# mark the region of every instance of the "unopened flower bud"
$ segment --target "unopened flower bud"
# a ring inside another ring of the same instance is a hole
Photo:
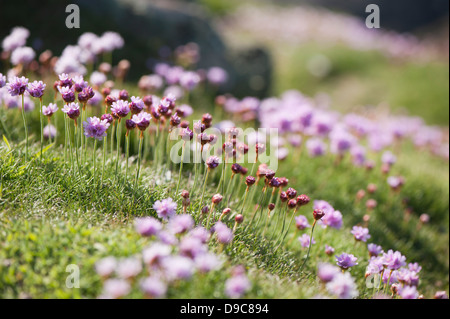
[[[190,196],[189,191],[185,190],[182,190],[181,193],[181,197],[184,198],[189,198]]]
[[[235,174],[239,174],[242,168],[241,165],[240,165],[236,163],[232,165],[231,168],[232,172]]]
[[[288,201],[288,205],[287,203],[289,209],[294,209],[297,205],[297,201],[294,199],[292,199]]]
[[[297,205],[301,206],[305,206],[306,205],[310,202],[310,198],[307,195],[303,194],[301,195],[299,195],[296,200]]]
[[[319,209],[315,209],[313,212],[313,216],[315,220],[319,220],[323,218],[325,214],[325,212],[323,210]]]
[[[286,195],[290,198],[288,199],[292,199],[296,197],[297,196],[297,192],[296,190],[292,188],[288,188],[286,191]]]
[[[215,194],[212,198],[212,203],[216,205],[220,203],[222,201],[223,197],[221,194]]]
[[[246,179],[246,184],[249,188],[250,187],[255,184],[256,180],[253,176],[247,176]]]

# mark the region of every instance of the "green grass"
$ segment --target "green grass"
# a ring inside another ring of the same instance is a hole
[[[275,250],[273,242],[261,237],[261,223],[258,230],[239,228],[234,242],[223,251],[228,271],[213,272],[207,275],[196,275],[194,279],[169,288],[168,298],[225,298],[223,288],[231,265],[244,264],[254,285],[246,298],[309,298],[325,292],[314,276],[319,262],[333,262],[333,258],[324,254],[324,243],[333,246],[338,254],[345,252],[352,253],[359,258],[360,264],[350,271],[357,281],[362,297],[370,297],[371,290],[365,289],[364,273],[367,262],[367,252],[364,243],[355,243],[350,232],[352,226],[361,222],[365,212],[364,203],[355,203],[355,193],[369,182],[377,183],[379,189],[373,197],[379,202],[368,227],[372,236],[370,241],[380,244],[386,249],[400,249],[412,261],[418,261],[423,267],[419,289],[428,298],[437,290],[448,289],[448,177],[448,164],[426,154],[418,154],[406,144],[393,173],[402,173],[406,178],[407,184],[400,194],[391,194],[378,167],[371,173],[355,168],[346,161],[334,168],[332,156],[311,160],[305,156],[299,161],[294,161],[294,155],[283,162],[277,175],[289,177],[291,186],[315,199],[327,200],[344,214],[344,227],[340,230],[316,228],[314,235],[316,241],[303,275],[298,271],[305,252],[296,243],[286,246],[295,232],[293,226],[282,249]],[[0,236],[0,291],[3,298],[31,297],[36,298],[94,298],[101,293],[101,280],[94,272],[94,263],[100,258],[111,255],[118,257],[128,256],[138,253],[149,244],[149,239],[141,238],[133,229],[132,220],[138,216],[156,215],[152,208],[154,200],[173,195],[175,179],[156,186],[156,180],[165,180],[150,162],[145,162],[140,186],[134,189],[131,184],[123,182],[123,170],[119,176],[122,182],[115,182],[113,165],[107,165],[106,177],[102,186],[92,185],[91,166],[87,163],[81,179],[63,162],[60,149],[50,149],[45,155],[46,160],[42,164],[36,159],[23,167],[23,146],[11,143],[11,152],[3,141],[0,148],[1,159]],[[81,273],[81,289],[69,289],[64,285],[67,277],[66,267],[70,264],[79,265]],[[413,213],[408,223],[404,221],[404,207],[401,200],[408,196]],[[425,212],[431,216],[431,221],[418,232],[417,227],[419,215]],[[300,211],[312,222],[311,209],[309,205]],[[241,194],[232,200],[230,206],[236,210]],[[136,288],[129,297],[143,297]],[[35,143],[31,148],[31,154],[39,152]],[[199,193],[194,199],[194,208],[198,205],[199,197]],[[278,233],[272,225],[267,234]],[[216,189],[212,184],[207,199]],[[213,242],[210,249],[217,252],[218,248]],[[217,172],[211,183],[217,183]],[[250,210],[243,214],[249,216]]]
[[[320,93],[328,94],[334,108],[344,111],[352,110],[359,106],[376,106],[382,104],[387,105],[395,112],[406,112],[411,115],[421,116],[428,124],[449,125],[449,73],[448,62],[440,61],[427,62],[406,60],[402,61],[387,58],[378,52],[371,51],[365,52],[357,51],[341,46],[327,48],[312,44],[307,44],[297,47],[285,44],[275,44],[270,47],[274,57],[276,74],[275,75],[273,93],[277,95],[289,89],[297,89],[309,96],[313,96]],[[308,69],[308,62],[318,55],[325,57],[330,63],[330,72],[322,77],[314,77]]]

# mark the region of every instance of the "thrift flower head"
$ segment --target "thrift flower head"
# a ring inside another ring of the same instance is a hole
[[[366,228],[358,226],[353,226],[351,233],[352,233],[357,241],[361,241],[365,242],[371,237],[369,234],[369,230]]]
[[[69,76],[68,74],[64,73],[63,73],[58,76],[59,78],[59,86],[64,87],[71,87],[73,83],[73,81]]]
[[[85,103],[89,100],[95,96],[95,93],[91,86],[87,86],[82,89],[82,90],[78,95],[78,100],[82,103],[84,104]]]
[[[383,263],[383,261],[381,257],[371,257],[371,260],[370,258],[369,263],[366,270],[366,276],[368,276],[374,274],[378,274],[382,272],[384,268]]]
[[[152,298],[159,298],[164,297],[167,291],[167,285],[157,277],[155,276],[151,276],[153,277],[148,277],[141,280],[140,285],[141,290],[148,296]]]
[[[193,228],[194,224],[194,221],[191,215],[185,214],[180,214],[182,215],[177,215],[170,219],[168,226],[170,230],[171,231],[176,234],[180,234],[185,232]]]
[[[298,238],[298,239],[300,242],[302,247],[305,248],[309,247],[310,243],[310,236],[307,234],[303,234],[303,235]],[[316,243],[314,239],[315,238],[312,238],[311,243],[311,245]]]
[[[133,115],[131,119],[136,125],[139,129],[139,130],[143,131],[150,125],[150,121],[152,118],[150,114],[146,112],[141,112],[141,113]]]
[[[231,242],[233,238],[233,234],[232,230],[228,228],[225,224],[221,222],[217,222],[214,226],[214,230],[217,236],[218,241],[223,244],[227,244]]]
[[[140,274],[142,270],[142,265],[140,260],[136,258],[132,257],[128,258],[127,258],[120,261],[119,262],[116,268],[116,272],[119,277],[123,279],[128,279],[133,278]]]
[[[103,292],[102,297],[107,298],[117,299],[123,297],[129,293],[131,289],[131,288],[130,284],[126,281],[121,279],[109,279],[104,282],[103,288]]]
[[[306,217],[302,215],[298,215],[300,216],[295,217],[296,226],[298,230],[304,230],[306,228],[310,227],[310,226]]]
[[[66,113],[69,118],[74,119],[78,118],[80,114],[80,108],[78,103],[76,103],[72,102],[65,105],[64,106],[62,110],[62,112]]]
[[[106,130],[109,128],[110,124],[107,120],[102,120],[94,116],[87,119],[87,122],[83,122],[84,131],[84,135],[88,137],[97,138],[95,139],[102,141],[103,137],[107,135]]]
[[[2,44],[3,50],[7,52],[11,52],[17,48],[24,46],[29,35],[29,30],[23,27],[16,27],[14,28],[13,28],[10,34],[3,39]]]
[[[202,243],[206,243],[209,240],[210,234],[206,228],[199,226],[189,231],[188,235],[191,237],[194,237],[200,239]]]
[[[29,94],[33,97],[37,98],[41,98],[43,96],[46,85],[41,81],[35,81],[33,82],[28,84],[27,90]]]
[[[390,187],[395,190],[398,190],[404,184],[404,180],[402,177],[396,176],[390,176],[389,178],[388,176],[387,182]]]
[[[73,89],[71,88],[73,87],[63,86],[59,86],[58,89],[63,99],[66,103],[74,102],[75,100],[75,94]]]
[[[131,99],[131,103],[129,104],[131,112],[134,114],[138,114],[139,113],[144,109],[145,105],[142,99],[139,97],[132,96]]]
[[[398,295],[403,299],[416,299],[420,296],[419,295],[415,286],[406,286],[399,288]]]
[[[336,256],[336,264],[343,269],[347,269],[356,265],[358,265],[357,260],[357,259],[354,255],[345,253],[340,254],[342,255]]]
[[[146,248],[142,251],[142,254],[143,260],[145,264],[150,266],[151,265],[159,264],[163,259],[171,254],[172,249],[169,245],[157,242],[154,242],[150,247]]]
[[[127,101],[122,100],[118,100],[118,101],[113,102],[111,108],[111,112],[115,114],[121,118],[126,117],[130,111],[129,104]]]
[[[318,271],[317,275],[321,281],[327,283],[331,281],[332,281],[335,276],[336,275],[340,273],[340,269],[337,267],[333,265],[326,263],[320,263],[318,267]]]
[[[358,295],[357,287],[354,280],[349,273],[337,273],[331,281],[327,283],[326,287],[329,293],[330,293],[338,298],[343,299],[349,299],[357,297]]]
[[[141,235],[146,237],[155,235],[160,231],[162,230],[162,225],[160,221],[152,217],[144,217],[142,218],[137,218],[135,221],[135,228],[137,232]]]
[[[400,268],[397,272],[396,279],[401,283],[404,285],[411,286],[418,286],[419,282],[419,277],[417,273],[406,268]]]
[[[173,246],[178,245],[178,241],[179,242],[176,236],[171,232],[163,230],[164,231],[159,232],[158,234],[158,238],[161,242],[162,243]]]
[[[396,270],[406,265],[406,257],[404,256],[398,251],[389,250],[388,252],[383,254],[383,263],[385,267],[391,270]]]
[[[341,212],[337,210],[330,210],[332,211],[327,211],[322,219],[322,222],[324,226],[328,226],[336,229],[340,229],[342,227],[343,221],[343,217]]]
[[[200,239],[194,237],[186,236],[185,235],[180,242],[179,247],[180,254],[187,257],[192,258],[194,258],[207,252],[207,247],[202,243]]]
[[[381,163],[387,164],[391,166],[395,164],[397,160],[396,156],[391,152],[389,151],[385,151],[382,155],[381,161],[383,162]]]
[[[92,83],[92,85],[99,87],[105,83],[107,79],[106,75],[100,72],[96,71],[95,71],[91,74],[90,79],[90,83]]]
[[[115,270],[117,265],[117,260],[113,257],[106,257],[96,262],[95,267],[97,274],[104,278],[108,277],[112,274],[113,274]]]
[[[326,145],[321,139],[317,138],[312,138],[308,140],[307,139],[306,146],[307,150],[310,157],[318,157],[324,155],[326,152],[327,147]]]
[[[175,215],[177,206],[177,203],[172,200],[172,198],[166,198],[168,199],[159,200],[154,203],[153,208],[156,211],[159,218],[166,220],[171,217]]]
[[[417,273],[421,271],[422,269],[422,267],[417,263],[409,263],[408,265],[408,269],[411,271],[413,271]]]
[[[205,253],[199,255],[195,257],[194,261],[196,267],[199,272],[206,273],[211,271],[220,269],[223,263],[223,262],[217,255],[210,253]]]
[[[325,253],[330,256],[333,254],[334,254],[335,250],[333,247],[326,245],[325,246]]]
[[[215,168],[219,165],[220,161],[220,159],[216,156],[212,156],[207,159],[206,164],[210,170]]]
[[[21,77],[15,77],[11,78],[7,84],[7,89],[11,96],[15,96],[24,94],[27,88],[28,82],[29,80],[23,76]]]
[[[6,76],[1,73],[0,74],[0,88],[4,87],[6,84]]]
[[[44,105],[42,108],[42,114],[45,116],[51,117],[58,109],[57,104],[53,103],[49,103],[49,105],[47,106]]]
[[[36,54],[34,50],[32,48],[28,47],[19,47],[14,50],[11,54],[11,63],[14,65],[19,65],[19,64],[23,65],[27,65],[35,58]]]
[[[50,124],[48,125],[46,125],[43,129],[43,134],[44,138],[49,139],[50,137],[52,138],[56,137],[56,133],[57,133],[56,127]]]
[[[227,81],[228,77],[228,76],[227,72],[223,69],[219,67],[213,67],[209,69],[207,73],[207,78],[209,82],[215,85],[219,85],[224,83]]]
[[[437,291],[435,294],[434,299],[449,299],[449,297],[446,292],[447,291]]]
[[[248,279],[245,275],[239,275],[228,279],[225,283],[225,294],[230,298],[239,298],[241,297],[250,289],[251,285],[250,281]]]
[[[170,256],[162,260],[162,267],[167,278],[170,281],[181,279],[187,280],[193,275],[194,271],[194,265],[193,261],[189,258],[181,256]]]
[[[381,246],[371,243],[372,244],[368,244],[368,248],[369,254],[371,257],[376,257],[383,253],[383,250]]]
[[[84,80],[82,75],[78,75],[73,77],[74,88],[76,92],[81,92],[84,88],[88,86],[88,82]]]
[[[190,71],[183,73],[180,77],[179,82],[182,87],[189,91],[191,91],[199,84],[201,80],[199,75],[195,72]]]

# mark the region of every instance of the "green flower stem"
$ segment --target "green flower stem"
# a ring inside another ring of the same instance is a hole
[[[217,188],[216,193],[219,193],[221,187],[224,179],[225,165],[226,165],[225,158],[225,154],[223,151],[222,158],[222,164],[221,177]],[[223,195],[223,190],[222,193]]]
[[[206,172],[206,173],[203,185],[202,193],[200,203],[200,209],[202,209],[203,204],[203,200],[205,191],[208,178],[208,176],[210,171],[209,167]]]
[[[129,132],[127,129],[126,138],[126,168],[125,181],[127,181],[129,161],[129,151],[130,137]]]
[[[245,205],[247,197],[248,197],[249,189],[248,185],[247,188],[246,187],[243,203],[241,209],[241,215],[243,215]]]
[[[297,206],[294,211],[291,217],[289,222],[285,233],[282,232],[280,237],[281,239],[281,241],[279,243],[280,246],[284,241],[286,237],[289,232],[290,229],[296,213],[297,211],[298,206]],[[287,216],[287,211],[286,213],[286,218]]]
[[[179,172],[178,181],[175,193],[175,196],[177,196],[179,191],[179,188],[181,180],[183,165],[184,160],[184,156],[186,141],[183,142],[182,150],[180,166]]]
[[[106,158],[107,148],[107,135],[106,135],[103,140],[103,154],[102,169],[101,180],[101,184],[103,184],[103,180],[105,169]]]
[[[95,186],[96,172],[96,155],[97,141],[98,140],[94,139],[94,147],[92,156],[93,164],[93,183]]]
[[[117,177],[118,173],[118,165],[120,157],[120,147],[121,135],[120,137],[121,131],[121,118],[119,118],[118,121],[116,131],[117,148],[116,151],[116,159],[115,172],[114,181]]]
[[[74,141],[76,154],[76,159],[78,171],[80,176],[81,176],[81,172],[80,168],[78,152],[78,128],[77,121],[75,118],[74,123]]]
[[[252,225],[253,225],[253,222],[262,203],[262,201],[264,201],[267,188],[268,187],[264,187],[262,191],[255,210],[253,213],[250,223],[248,224],[246,229]]]
[[[143,137],[143,131],[141,131],[139,137],[139,145],[138,160],[138,164],[136,172],[135,183],[135,187],[136,187],[138,182],[140,170],[141,162],[142,149]]]
[[[310,251],[312,244],[312,240],[313,234],[317,220],[314,220],[314,222],[312,226],[310,237],[310,240],[308,249],[306,258],[302,264],[299,270],[299,273],[301,273],[303,268],[307,261],[309,257]]]
[[[40,118],[40,126],[41,132],[40,130],[41,136],[41,142],[40,155],[40,159],[42,162],[43,150],[43,122],[42,105],[42,98],[43,97],[39,98],[40,106],[39,110]]]
[[[24,107],[24,94],[22,94],[22,114],[24,126],[26,139],[26,146],[25,161],[29,160],[28,159],[28,130],[26,118]]]
[[[114,119],[112,123],[111,135],[110,146],[110,152],[111,156],[113,156],[114,142],[115,125],[116,120]]]

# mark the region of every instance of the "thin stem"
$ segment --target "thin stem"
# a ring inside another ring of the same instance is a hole
[[[42,162],[43,144],[43,122],[42,105],[42,98],[39,98],[40,104],[39,114],[40,114],[41,136],[41,142],[40,155],[40,159]]]
[[[298,207],[296,207],[293,213],[289,222],[285,234],[283,229],[283,232],[281,234],[281,240],[279,244],[280,246],[283,243],[286,237],[289,232],[290,229],[296,213]],[[287,214],[286,212],[286,216],[287,218]],[[284,232],[284,236],[283,234]]]
[[[219,191],[222,185],[224,177],[225,165],[225,152],[223,152],[222,159],[222,166],[221,177],[217,188],[216,193],[219,193]]]
[[[178,181],[175,193],[175,196],[179,195],[178,194],[180,184],[181,180],[183,166],[184,158],[184,153],[186,142],[187,141],[184,141],[182,149],[181,159],[179,173]]]
[[[74,125],[74,135],[75,133],[74,139],[75,143],[73,144],[78,144],[78,138],[77,133],[78,129],[76,120],[75,118]],[[80,168],[78,152],[78,145],[75,145],[76,155],[76,159],[78,171],[80,176],[81,176],[81,172]]]
[[[93,183],[95,186],[96,169],[96,153],[97,141],[98,140],[94,139],[94,148],[92,158],[93,156]]]
[[[28,131],[26,117],[24,107],[24,94],[22,94],[22,114],[25,131],[26,141],[26,150],[25,161],[29,160],[28,159]]]
[[[143,131],[140,132],[139,141],[139,145],[138,160],[138,164],[136,172],[135,185],[136,188],[138,182],[140,170],[141,162],[142,147],[143,139]]]
[[[127,181],[128,172],[129,164],[128,166],[129,160],[129,150],[130,138],[129,131],[127,131],[126,138],[126,170],[125,181]]]
[[[110,152],[111,156],[113,156],[114,142],[115,125],[116,120],[114,119],[112,123],[111,137],[110,144]]]
[[[202,193],[200,204],[200,209],[202,208],[204,195],[206,187],[208,177],[210,170],[211,169],[207,169],[207,171],[205,177]]]
[[[312,244],[312,240],[314,229],[316,224],[316,220],[314,220],[314,222],[312,226],[310,237],[309,245],[306,258],[302,264],[299,271],[301,273],[304,266],[309,257],[310,251]]]
[[[118,166],[120,154],[120,145],[121,135],[120,137],[121,131],[121,118],[119,118],[118,121],[116,131],[116,139],[117,141],[116,160],[115,175],[114,180],[115,180],[118,174]]]
[[[249,187],[247,186],[245,193],[243,202],[241,210],[241,215],[243,215],[243,213],[246,201],[249,191]]]
[[[105,169],[106,156],[107,150],[107,134],[104,138],[103,143],[103,154],[102,171],[101,180],[101,184],[103,184],[103,180]]]

